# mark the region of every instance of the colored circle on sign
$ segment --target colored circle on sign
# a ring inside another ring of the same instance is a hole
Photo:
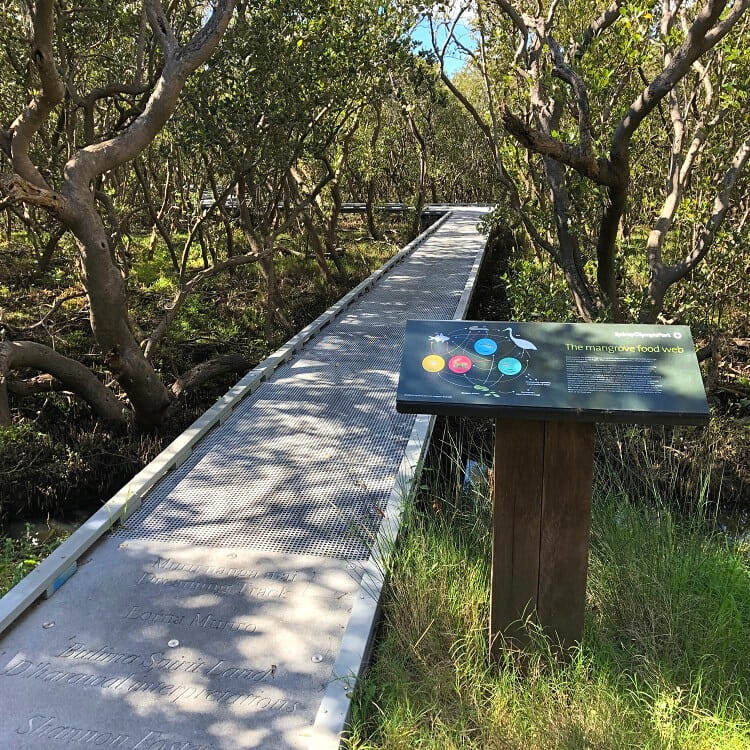
[[[498,369],[502,374],[511,376],[519,373],[522,369],[522,363],[517,359],[512,357],[508,357],[500,360],[498,364]]]
[[[493,340],[488,338],[481,338],[475,342],[474,347],[475,352],[481,355],[488,356],[493,354],[497,351],[498,347],[497,343]]]
[[[440,372],[445,366],[445,360],[440,355],[427,355],[422,361],[422,365],[423,369],[429,372]]]
[[[472,360],[468,357],[464,355],[457,355],[448,360],[448,367],[451,372],[458,374],[462,374],[468,372],[472,367]]]

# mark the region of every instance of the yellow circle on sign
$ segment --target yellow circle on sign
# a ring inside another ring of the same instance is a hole
[[[429,355],[422,360],[422,365],[425,370],[429,372],[440,372],[445,366],[445,362],[444,358],[438,355]]]

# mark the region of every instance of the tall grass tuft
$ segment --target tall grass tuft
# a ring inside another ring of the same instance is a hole
[[[442,454],[429,465],[418,501],[408,512],[389,576],[382,633],[370,671],[356,693],[349,745],[352,750],[415,748],[448,749],[652,748],[702,750],[738,750],[750,747],[750,548],[717,532],[714,512],[705,497],[693,497],[689,516],[660,498],[657,485],[647,497],[633,495],[614,465],[600,469],[595,487],[586,626],[583,641],[566,662],[557,659],[542,634],[534,632],[532,653],[522,660],[509,651],[499,664],[489,666],[487,644],[490,540],[487,476],[464,486],[463,454],[446,460],[451,441],[442,441]],[[454,441],[466,448],[465,434]]]

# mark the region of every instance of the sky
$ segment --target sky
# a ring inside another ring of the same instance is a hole
[[[412,32],[412,38],[420,44],[420,48],[428,51],[432,51],[432,44],[429,25],[426,19],[423,18]],[[445,69],[448,76],[451,76],[463,67],[464,61],[464,54],[454,46],[447,51],[445,62]],[[471,40],[469,27],[462,23],[456,25],[456,35],[461,42],[468,47],[475,45]],[[440,43],[445,40],[446,30],[443,26],[438,29],[438,42]]]

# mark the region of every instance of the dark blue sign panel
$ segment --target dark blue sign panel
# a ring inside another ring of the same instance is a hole
[[[690,330],[686,326],[448,321],[408,321],[397,395],[397,409],[401,412],[612,422],[706,424],[709,412]]]

